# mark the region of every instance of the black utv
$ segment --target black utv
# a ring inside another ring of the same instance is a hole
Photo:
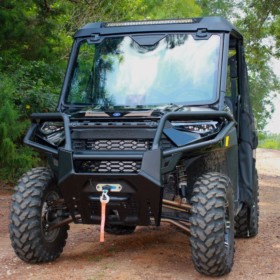
[[[24,140],[26,144],[39,150],[47,155],[48,167],[35,168],[24,174],[18,183],[11,205],[10,234],[12,245],[18,257],[27,262],[36,263],[52,261],[60,256],[66,241],[70,222],[101,225],[101,242],[104,238],[103,233],[124,234],[132,233],[137,226],[160,226],[161,222],[169,222],[189,233],[194,266],[200,273],[216,276],[228,273],[232,269],[234,254],[234,237],[250,237],[258,234],[258,181],[255,157],[257,137],[249,99],[247,70],[244,57],[243,38],[236,28],[223,18],[215,17],[185,19],[111,23],[92,23],[85,26],[76,33],[56,113],[36,113],[31,116],[32,124]]]

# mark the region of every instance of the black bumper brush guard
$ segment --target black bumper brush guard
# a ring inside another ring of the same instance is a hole
[[[144,151],[76,151],[72,149],[70,120],[68,115],[63,113],[37,113],[32,115],[32,124],[24,140],[25,144],[50,154],[54,161],[58,162],[58,174],[57,182],[73,221],[77,223],[100,224],[100,192],[97,188],[102,185],[120,186],[121,191],[110,191],[110,201],[107,206],[108,212],[107,222],[111,224],[134,225],[160,225],[163,193],[162,175],[175,169],[182,155],[187,153],[205,149],[215,146],[219,147],[224,146],[224,139],[237,124],[231,115],[223,111],[200,111],[198,112],[171,112],[164,115],[159,121],[154,137],[151,149]],[[219,132],[208,138],[191,143],[188,135],[171,128],[169,121],[192,121],[196,120],[217,120],[223,123]],[[56,149],[52,147],[44,145],[33,140],[36,127],[46,121],[60,121],[64,122],[65,140],[64,145]],[[110,172],[79,172],[75,166],[76,161],[111,161],[115,162],[140,163],[129,173],[118,173]],[[161,150],[160,143],[163,135],[167,135],[170,140],[177,145],[172,148]],[[68,218],[65,223],[69,222]]]

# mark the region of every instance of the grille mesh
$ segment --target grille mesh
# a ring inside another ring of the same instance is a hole
[[[76,162],[76,171],[81,173],[85,172],[94,173],[138,173],[141,167],[141,161],[83,161],[81,162]]]
[[[149,149],[150,147],[150,141],[146,139],[124,139],[126,140],[113,139],[107,140],[109,139],[90,139],[86,140],[82,139],[84,140],[73,140],[72,144],[74,150],[86,150],[107,151],[131,151],[135,150],[136,151],[144,151]]]
[[[72,139],[72,147],[74,151],[143,151],[143,152],[151,149],[153,139]],[[88,160],[74,160],[75,171],[79,173],[114,173],[116,174],[125,173],[138,174],[141,168],[141,161],[135,160],[97,160],[92,159]],[[163,150],[170,148],[173,146],[171,142],[168,139],[164,138],[160,140],[160,145]]]

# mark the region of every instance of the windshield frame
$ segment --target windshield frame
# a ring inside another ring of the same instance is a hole
[[[130,34],[125,33],[115,34],[103,36],[98,36],[98,38],[94,39],[91,37],[80,37],[75,39],[73,44],[72,49],[67,68],[66,74],[64,80],[59,102],[58,109],[63,111],[68,109],[81,108],[81,109],[90,107],[90,104],[79,104],[67,103],[66,101],[71,85],[75,69],[75,65],[78,57],[80,45],[86,40],[93,44],[97,44],[101,43],[104,39],[109,38],[117,38],[126,36],[131,37],[139,35],[146,36],[154,36],[162,35],[166,36],[174,34],[184,35],[188,35],[192,36],[194,40],[207,40],[213,35],[220,36],[217,72],[217,84],[215,92],[214,97],[211,101],[207,102],[204,101],[200,102],[184,102],[184,104],[176,102],[177,105],[188,106],[203,106],[210,107],[216,104],[218,104],[221,90],[221,85],[222,63],[224,51],[224,46],[225,32],[211,32],[207,33],[207,36],[201,38],[197,36],[195,32],[190,32],[186,31],[184,32],[180,31],[178,32],[162,32],[140,33],[128,33]],[[159,105],[143,106],[137,107],[119,108],[116,110],[139,110],[139,108],[143,110],[150,109],[157,106],[161,106],[160,103]]]

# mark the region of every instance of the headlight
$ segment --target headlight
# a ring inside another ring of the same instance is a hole
[[[172,122],[173,127],[179,130],[196,133],[200,134],[201,136],[205,136],[210,135],[219,131],[220,127],[220,124],[216,121],[204,121],[202,122]]]
[[[64,127],[63,123],[59,122],[46,122],[39,128],[41,136],[40,138],[52,145],[57,146],[58,146],[65,140],[65,136]]]

